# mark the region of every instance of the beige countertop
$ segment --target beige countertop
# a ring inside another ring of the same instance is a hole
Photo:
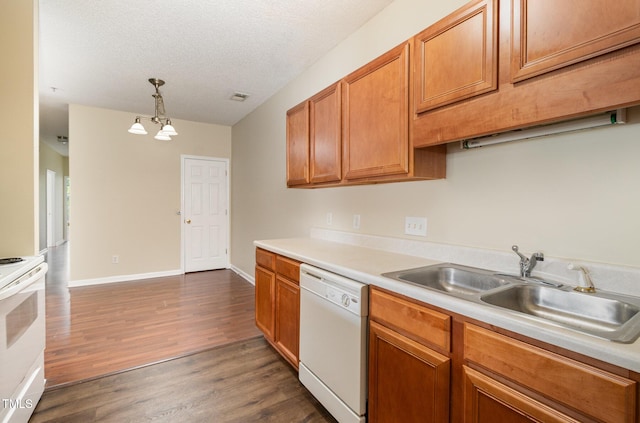
[[[640,373],[640,339],[631,344],[616,343],[550,324],[516,313],[464,300],[431,290],[381,276],[384,273],[439,263],[441,261],[312,238],[291,238],[254,241],[254,245],[366,284],[377,286],[424,302],[457,313],[548,343]]]

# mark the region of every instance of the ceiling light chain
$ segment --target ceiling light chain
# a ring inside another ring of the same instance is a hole
[[[160,124],[161,128],[155,136],[154,138],[158,140],[171,140],[171,136],[178,135],[169,118],[165,116],[165,110],[163,98],[159,91],[159,87],[165,84],[165,81],[155,78],[150,78],[149,81],[155,88],[155,93],[151,95],[153,96],[155,101],[155,115],[151,117],[147,116],[136,116],[134,123],[127,132],[135,134],[146,135],[147,132],[139,120],[144,119],[148,119],[155,124]]]

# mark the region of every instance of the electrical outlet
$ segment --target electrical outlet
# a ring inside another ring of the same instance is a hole
[[[360,215],[353,215],[353,228],[355,229],[359,229],[360,227]]]
[[[113,255],[112,258],[112,264],[118,264],[119,262],[119,256],[117,255]]]
[[[326,216],[326,224],[328,225],[332,225],[332,213],[330,212],[328,212]]]
[[[405,217],[405,234],[410,235],[422,236],[426,237],[427,233],[427,217]]]

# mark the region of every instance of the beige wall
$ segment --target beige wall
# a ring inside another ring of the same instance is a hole
[[[68,158],[61,155],[44,143],[39,143],[39,201],[40,205],[39,216],[40,225],[39,234],[39,248],[41,251],[47,248],[47,219],[46,215],[47,211],[47,169],[56,172],[54,208],[55,206],[54,241],[57,245],[64,241],[65,236],[63,224],[64,220],[64,176],[68,176]]]
[[[285,114],[286,110],[451,12],[466,1],[428,2],[420,0],[397,0],[253,113],[233,127],[232,217],[232,263],[252,275],[254,262],[253,240],[307,235],[313,226],[352,231],[352,214],[361,214],[361,233],[403,238],[404,216],[423,216],[429,219],[427,241],[507,251],[516,243],[526,252],[541,250],[551,256],[636,266],[640,266],[640,249],[638,242],[640,231],[640,165],[640,108],[631,109],[627,125],[499,145],[466,151],[450,144],[447,162],[447,179],[441,180],[308,190],[285,188]],[[325,215],[333,213],[333,224],[327,227]]]
[[[37,0],[11,1],[2,0],[0,4],[0,47],[3,59],[0,68],[0,125],[3,129],[0,138],[0,239],[0,256],[33,255],[39,251],[38,233],[38,114],[37,57],[38,53]]]
[[[181,217],[177,215],[181,207],[181,154],[227,158],[231,157],[231,127],[171,119],[179,134],[170,141],[158,141],[153,138],[155,127],[150,123],[144,122],[149,134],[145,136],[129,134],[127,130],[133,122],[136,113],[108,110],[72,104],[69,108],[71,202],[70,223],[71,281],[101,278],[123,275],[141,275],[152,273],[180,270],[181,234]],[[112,255],[119,255],[119,264],[112,264]]]

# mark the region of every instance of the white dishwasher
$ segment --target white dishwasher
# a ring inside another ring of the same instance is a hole
[[[340,423],[365,422],[367,389],[367,338],[368,286],[350,279],[302,263],[300,270],[300,325],[299,380]]]

